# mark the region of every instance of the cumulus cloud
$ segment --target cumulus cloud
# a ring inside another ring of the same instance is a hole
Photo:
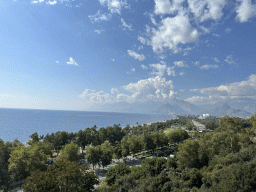
[[[230,28],[226,28],[225,31],[227,33],[229,33],[233,30]]]
[[[256,4],[254,4],[253,5],[252,0],[237,0],[237,4],[238,2],[236,9],[237,17],[236,17],[238,21],[242,22],[246,22],[250,19],[256,16]]]
[[[200,35],[200,33],[195,29],[191,26],[189,19],[187,15],[180,14],[174,17],[168,17],[162,20],[160,26],[156,29],[152,29],[153,36],[152,34],[150,45],[151,43],[154,52],[158,52],[158,51],[162,52],[164,48],[168,48],[174,52],[177,52],[179,44],[183,44],[190,43],[197,41]]]
[[[155,14],[173,14],[178,11],[181,10],[182,10],[182,3],[186,0],[173,0],[172,2],[169,0],[155,0],[155,11],[154,9]]]
[[[199,0],[201,1],[195,0],[188,0],[188,5],[190,10],[194,15],[196,19],[200,22],[203,22],[210,19],[213,20],[219,20],[223,15],[223,10],[226,4],[227,4],[227,0]]]
[[[194,96],[190,98],[186,99],[186,101],[196,104],[204,104],[208,103],[209,104],[213,104],[220,101],[228,101],[234,99],[251,98],[255,98],[256,92],[256,75],[254,74],[253,74],[248,77],[248,79],[244,81],[231,83],[226,85],[221,85],[217,87],[212,87],[200,89],[191,90],[189,91],[200,92],[201,94],[205,94],[209,96]]]
[[[107,6],[110,11],[112,14],[115,13],[121,14],[121,11],[122,7],[127,6],[127,5],[126,1],[114,0],[99,0],[100,4],[103,6]]]
[[[148,65],[152,68],[153,68],[153,72],[150,74],[155,75],[160,77],[164,76],[164,75],[166,71],[169,76],[172,76],[170,75],[175,76],[175,71],[173,69],[175,68],[171,67],[168,67],[165,62],[162,62],[162,64],[158,63],[159,64],[152,64]]]
[[[57,1],[55,0],[53,1],[48,1],[47,4],[52,5],[58,4],[57,3]]]
[[[145,60],[145,56],[143,54],[139,54],[131,50],[127,50],[128,54],[132,57],[140,61],[141,61]]]
[[[213,60],[218,63],[219,63],[219,59],[215,57],[214,56]]]
[[[213,96],[255,96],[256,94],[256,75],[252,74],[254,75],[249,76],[248,80],[240,82],[231,83],[227,85],[222,85],[218,87],[214,87],[206,88],[200,90],[201,93],[206,94]]]
[[[232,56],[233,55],[228,55],[230,56],[227,56],[225,60],[228,64],[233,65],[231,64],[236,64],[233,59]]]
[[[141,65],[141,68],[145,70],[149,68],[145,65]]]
[[[119,93],[118,89],[114,88],[111,89],[111,94],[114,95],[120,94]]]
[[[131,71],[133,72],[137,69],[134,68],[132,68]]]
[[[174,61],[173,64],[178,67],[188,67],[185,63],[184,65],[184,61]]]
[[[97,103],[109,103],[113,101],[113,96],[109,95],[111,94],[106,93],[103,91],[96,92],[95,90],[86,89],[83,93],[79,95],[79,98],[81,98],[85,100],[86,102]]]
[[[35,0],[31,2],[34,4],[41,3],[45,1],[43,0]]]
[[[219,66],[215,64],[216,65],[209,65],[208,64],[201,66],[200,69],[203,70],[216,69],[219,67]]]
[[[197,66],[200,65],[200,61],[195,61],[194,64],[195,65]]]
[[[98,12],[94,15],[90,15],[88,16],[92,22],[105,21],[109,20],[111,18],[111,14],[103,14],[102,12],[102,15],[100,10],[98,10]]]
[[[123,101],[132,103],[135,102],[145,102],[150,100],[157,101],[161,101],[170,99],[176,96],[177,93],[173,91],[173,85],[171,80],[167,81],[165,80],[167,79],[157,76],[156,77],[147,79],[141,80],[135,83],[131,83],[127,85],[123,86],[123,88],[127,91],[131,92],[131,95],[124,94],[119,92],[119,90],[114,88],[111,89],[111,94],[109,94],[103,91],[98,92],[94,90],[86,89],[83,93],[79,95],[79,98],[83,99],[86,103],[95,104],[102,104],[118,102]]]
[[[66,63],[69,65],[74,65],[78,66],[77,62],[71,57],[70,56],[70,60]]]
[[[171,89],[173,89],[173,85],[171,80],[167,81],[163,78],[158,76],[155,77],[142,80],[141,80],[136,83],[131,83],[128,85],[124,86],[124,89],[133,93],[129,98],[130,101],[138,101],[157,100],[161,100],[170,98],[174,97],[176,93]]]
[[[100,34],[106,30],[94,30],[95,33]]]
[[[130,25],[125,22],[123,18],[121,18],[122,25],[124,30],[127,28],[127,29],[132,30],[132,24],[130,24]]]

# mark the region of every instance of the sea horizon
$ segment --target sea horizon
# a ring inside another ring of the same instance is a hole
[[[165,121],[169,119],[173,119],[173,115],[150,114],[136,113],[114,112],[91,111],[69,110],[38,109],[8,108],[0,108],[0,129],[3,131],[0,137],[4,142],[8,141],[12,141],[17,138],[21,143],[26,143],[30,138],[28,136],[36,132],[40,135],[44,135],[59,131],[76,132],[92,127],[96,125],[98,129],[102,127],[112,126],[115,124],[120,125],[122,128],[129,124],[130,126],[134,126],[138,124],[146,124]]]

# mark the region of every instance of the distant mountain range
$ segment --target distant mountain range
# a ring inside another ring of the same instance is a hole
[[[201,115],[204,113],[208,113],[215,116],[226,116],[224,115],[241,117],[245,118],[250,116],[255,113],[256,109],[256,101],[252,99],[235,99],[225,103],[216,103],[215,105],[199,106],[190,103],[183,100],[175,98],[167,102],[160,101],[148,102],[139,102],[135,103],[121,102],[111,104],[99,105],[89,109],[89,110],[96,111],[122,112],[131,113],[135,113],[158,114],[171,115],[188,114]]]

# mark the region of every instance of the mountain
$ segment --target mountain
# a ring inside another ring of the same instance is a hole
[[[170,115],[177,114],[187,114],[187,111],[183,110],[182,108],[177,105],[172,105],[168,103],[165,104],[156,111],[153,113],[162,114]]]
[[[177,105],[189,114],[198,114],[202,113],[202,109],[199,107],[183,100],[182,100],[175,98],[169,103],[176,105]]]
[[[208,113],[212,115],[219,116],[225,116],[227,115],[232,117],[233,116],[239,117],[243,118],[250,117],[252,114],[244,110],[239,109],[235,109],[229,106],[230,105],[226,103],[226,104],[223,105],[215,108],[216,109],[209,110]]]

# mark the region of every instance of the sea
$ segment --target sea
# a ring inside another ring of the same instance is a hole
[[[110,112],[100,112],[78,111],[50,110],[28,109],[12,109],[0,108],[0,137],[4,142],[8,141],[12,141],[17,138],[21,142],[25,144],[30,138],[30,135],[36,132],[40,135],[45,135],[49,133],[60,131],[74,132],[74,133],[89,127],[96,125],[98,129],[102,127],[112,126],[119,123],[122,128],[129,124],[130,126],[134,126],[138,123],[139,124],[146,124],[165,121],[174,118],[170,115],[150,114],[124,113]]]

